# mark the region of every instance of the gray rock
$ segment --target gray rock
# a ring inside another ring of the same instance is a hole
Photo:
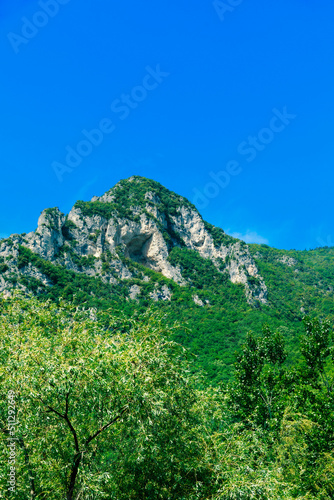
[[[168,259],[171,248],[182,243],[185,248],[196,251],[201,257],[211,260],[219,272],[227,274],[232,283],[240,283],[244,285],[246,297],[250,304],[254,301],[267,302],[267,289],[247,246],[236,239],[230,238],[218,247],[198,211],[179,196],[179,206],[169,215],[156,192],[149,190],[145,193],[146,206],[135,206],[139,202],[134,198],[129,217],[119,217],[113,207],[117,201],[117,193],[123,188],[120,183],[100,197],[94,196],[91,202],[107,203],[110,211],[106,219],[103,215],[85,215],[78,206],[73,207],[67,217],[56,208],[44,210],[39,218],[37,230],[22,237],[16,234],[9,239],[0,241],[0,257],[7,259],[10,272],[28,275],[37,279],[47,286],[51,285],[48,279],[30,265],[27,269],[17,269],[18,250],[20,243],[47,261],[64,266],[66,269],[92,276],[100,276],[105,283],[115,283],[135,277],[147,281],[147,277],[130,265],[131,262],[141,264],[147,268],[155,271],[183,286],[187,285],[179,267],[174,267]],[[171,300],[171,291],[165,286],[151,294],[153,300]],[[6,281],[7,273],[1,276],[0,291],[10,289],[12,285]],[[133,285],[130,289],[130,297],[135,299],[141,288]],[[196,296],[192,299],[201,307],[205,304]],[[134,177],[127,181],[140,182],[139,178]],[[288,265],[293,265],[288,261],[283,261]],[[170,236],[167,242],[166,233]]]

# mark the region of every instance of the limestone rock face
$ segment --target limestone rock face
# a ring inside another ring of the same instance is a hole
[[[170,253],[174,247],[184,248],[195,252],[202,258],[211,260],[218,272],[227,274],[232,283],[240,283],[244,285],[246,298],[250,302],[258,301],[265,303],[267,299],[267,289],[246,244],[205,223],[195,207],[185,199],[167,190],[153,181],[137,177],[133,177],[119,183],[112,189],[100,197],[95,196],[91,202],[77,202],[67,217],[56,208],[44,210],[39,218],[37,230],[24,236],[14,235],[6,240],[0,240],[0,262],[7,262],[8,270],[0,275],[0,292],[12,287],[7,278],[12,272],[36,279],[46,286],[51,286],[49,279],[31,265],[26,264],[19,256],[20,246],[26,247],[43,259],[72,271],[101,278],[105,283],[115,284],[136,278],[146,282],[150,281],[150,275],[145,269],[157,272],[183,286],[187,286],[188,282],[183,276],[180,268],[171,264],[169,260]],[[164,285],[154,289],[150,296],[154,300],[171,300],[171,291]],[[131,284],[129,291],[129,300],[135,300],[140,291],[138,284]],[[195,301],[199,306],[204,304],[196,295]]]
[[[297,265],[297,261],[293,258],[286,255],[283,255],[281,259],[277,260],[280,262],[287,265],[288,267],[292,267]]]
[[[197,296],[199,295],[194,295],[193,298],[194,303],[199,306],[203,307],[204,306],[204,302]]]
[[[171,300],[171,293],[167,286],[165,285],[164,284],[160,290],[158,287],[155,287],[155,289],[150,295],[153,300],[156,301],[160,300],[167,301]]]
[[[42,257],[48,260],[52,260],[56,255],[61,247],[63,246],[64,238],[61,231],[65,221],[65,215],[60,212],[58,208],[54,209],[48,209],[43,211],[38,220],[38,226],[35,233],[29,233],[26,238],[28,240],[26,246],[34,252],[37,253]]]
[[[148,268],[161,273],[165,276],[179,283],[183,283],[183,279],[179,271],[168,262],[168,248],[163,236],[155,221],[148,218],[146,214],[141,214],[136,221],[122,218],[118,219],[113,217],[107,220],[100,216],[96,215],[92,217],[85,217],[79,208],[73,208],[69,214],[68,219],[74,223],[76,227],[72,232],[73,237],[77,243],[75,249],[81,256],[86,255],[92,255],[98,259],[106,251],[116,256],[118,250],[120,249],[125,257]],[[122,279],[132,277],[131,273],[127,273],[123,268]],[[111,199],[102,197],[98,201],[102,199]]]
[[[129,298],[133,300],[135,300],[140,293],[141,290],[139,286],[138,285],[134,285],[130,287],[129,292]]]
[[[217,248],[210,232],[206,229],[205,223],[197,211],[184,207],[180,207],[180,212],[178,216],[173,217],[174,225],[174,229],[178,231],[187,247],[196,251],[203,257],[211,260],[219,267],[218,262],[221,260],[227,262],[226,268],[232,283],[240,283],[245,284],[246,294],[249,299],[255,298],[261,302],[266,304],[267,296],[267,289],[263,279],[259,274],[257,268],[253,259],[249,252],[247,245],[242,246],[240,241],[235,239],[234,241],[227,244],[222,244]],[[258,279],[258,286],[256,292],[251,289],[248,283],[248,276]]]

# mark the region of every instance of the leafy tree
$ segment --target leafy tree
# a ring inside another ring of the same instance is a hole
[[[265,326],[260,336],[249,334],[237,359],[234,382],[225,388],[207,386],[204,378],[190,374],[193,369],[186,350],[172,340],[175,333],[168,325],[167,319],[149,311],[127,317],[108,310],[100,311],[62,302],[45,302],[29,297],[15,296],[0,302],[0,445],[4,458],[0,466],[1,498],[8,498],[7,441],[11,431],[8,424],[9,402],[15,409],[16,465],[16,499],[21,500],[104,500],[331,500],[334,496],[334,402],[332,386],[332,336],[330,323],[306,319],[300,347],[305,363],[296,367],[286,366],[286,352],[283,333]]]
[[[279,405],[280,399],[285,388],[284,380],[286,379],[286,373],[283,364],[287,356],[283,335],[279,331],[273,332],[268,325],[264,325],[261,337],[256,337],[253,333],[249,333],[235,364],[235,381],[230,391],[230,396],[235,406],[236,413],[240,419],[254,419],[257,424],[267,427],[272,424],[272,420],[277,418],[283,412]]]
[[[200,449],[195,430],[197,417],[192,410],[196,397],[195,387],[190,377],[184,349],[168,338],[169,333],[161,319],[147,315],[131,320],[113,318],[109,312],[99,315],[92,309],[87,311],[62,303],[58,306],[51,302],[41,303],[32,298],[28,300],[17,297],[1,302],[0,345],[1,395],[0,410],[3,452],[8,438],[7,421],[7,392],[14,391],[17,411],[16,435],[19,445],[17,452],[17,482],[16,497],[20,499],[81,499],[85,498],[150,499],[184,499],[208,473],[200,468]],[[1,476],[4,491],[6,488],[6,461],[2,461]]]
[[[320,379],[329,396],[333,391],[334,377],[331,381],[326,369],[329,356],[331,353],[334,360],[334,352],[332,342],[333,339],[331,325],[328,320],[321,322],[317,319],[312,319],[307,317],[304,321],[305,327],[305,333],[301,340],[301,352],[306,362],[308,369],[308,378],[315,380]]]

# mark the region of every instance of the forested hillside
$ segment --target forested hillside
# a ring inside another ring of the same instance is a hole
[[[103,310],[112,307],[116,314],[121,311],[130,317],[134,311],[143,313],[148,306],[166,313],[171,325],[176,318],[182,325],[174,339],[188,348],[196,357],[194,368],[204,370],[210,382],[217,384],[233,377],[233,359],[248,331],[259,333],[266,322],[273,328],[279,328],[286,339],[289,353],[288,362],[298,361],[298,337],[303,330],[302,319],[306,316],[334,319],[334,248],[323,248],[309,251],[277,250],[265,245],[250,245],[229,236],[221,229],[206,223],[191,203],[153,181],[138,176],[122,181],[100,198],[96,197],[90,202],[77,202],[67,217],[55,208],[42,212],[36,232],[25,235],[13,235],[10,239],[0,241],[0,287],[5,294],[16,288],[35,293],[40,299],[61,297],[74,303]]]
[[[78,201],[67,216],[55,208],[43,210],[35,232],[0,240],[0,369],[1,387],[0,410],[1,450],[7,458],[0,467],[1,498],[15,497],[21,500],[311,500],[331,500],[334,496],[334,346],[333,342],[334,294],[334,248],[321,248],[309,251],[278,250],[265,245],[248,245],[204,221],[192,204],[153,181],[134,176],[121,182],[101,197],[88,202]]]

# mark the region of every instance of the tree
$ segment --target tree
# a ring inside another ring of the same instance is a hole
[[[316,381],[320,379],[328,395],[329,395],[333,392],[334,378],[330,381],[330,375],[326,369],[327,363],[331,354],[334,361],[333,335],[331,325],[329,321],[320,322],[318,319],[312,319],[308,317],[304,319],[305,333],[301,340],[301,352],[306,362],[308,369],[308,377]]]
[[[283,413],[278,403],[281,396],[285,388],[284,380],[286,376],[285,370],[283,364],[287,356],[283,335],[279,331],[273,332],[266,324],[263,328],[261,337],[257,337],[252,333],[248,334],[241,353],[237,355],[237,360],[235,364],[235,380],[230,389],[230,396],[235,407],[236,414],[240,420],[252,418],[258,424],[267,428],[273,419]]]
[[[249,334],[237,360],[234,383],[226,390],[205,385],[205,379],[190,374],[193,369],[186,350],[171,340],[172,329],[166,327],[166,319],[150,311],[127,318],[116,316],[109,310],[101,312],[60,302],[56,304],[27,297],[16,296],[0,301],[0,445],[5,458],[0,464],[1,498],[7,498],[14,487],[17,500],[237,500],[288,500],[331,499],[334,494],[333,418],[334,412],[331,378],[331,334],[329,324],[306,320],[306,332],[301,341],[301,350],[306,361],[305,365],[289,371],[284,366],[286,355],[282,333],[264,327],[261,337]]]
[[[17,421],[15,436],[18,440],[16,471],[16,498],[23,499],[77,500],[86,498],[167,499],[187,497],[207,473],[200,465],[200,446],[196,435],[197,415],[191,410],[197,398],[194,383],[190,377],[185,350],[167,337],[169,333],[161,318],[146,315],[128,320],[113,317],[109,311],[100,315],[95,311],[71,306],[62,302],[58,305],[48,302],[42,303],[33,298],[16,297],[1,302],[0,344],[1,396],[0,409],[2,444],[4,450],[9,435],[7,421],[7,395],[9,391],[14,395]],[[1,476],[3,490],[7,489],[5,469],[7,461],[3,461]]]

